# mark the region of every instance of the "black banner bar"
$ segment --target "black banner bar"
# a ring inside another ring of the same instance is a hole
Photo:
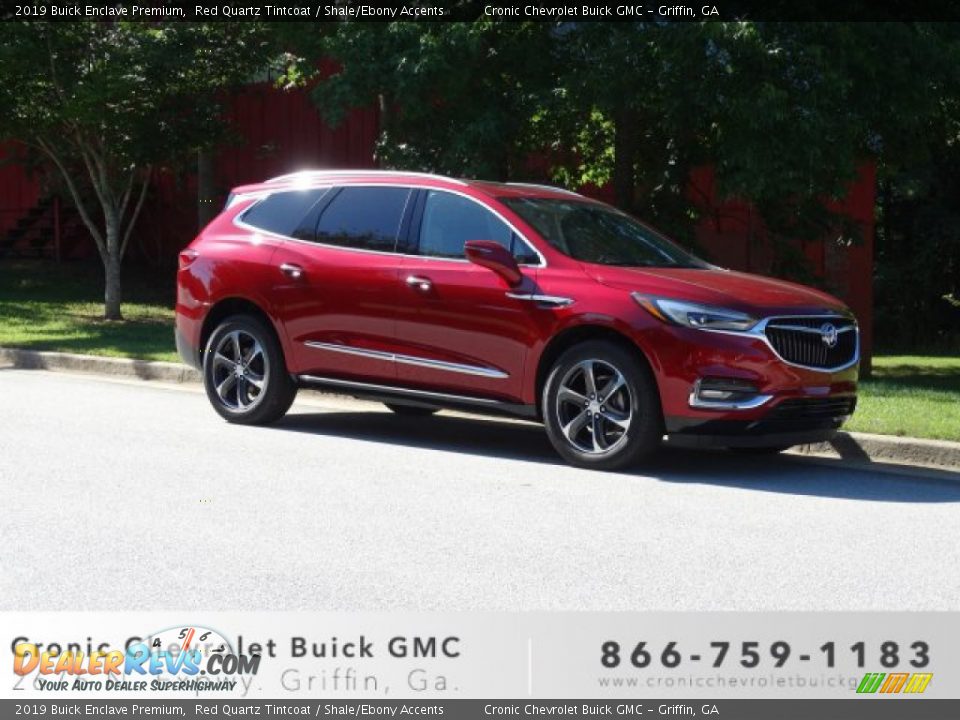
[[[924,700],[911,698],[830,700],[618,700],[451,700],[447,701],[285,700],[122,700],[80,698],[73,700],[33,701],[0,700],[0,717],[45,720],[68,718],[180,718],[188,720],[258,717],[277,718],[407,718],[440,717],[461,720],[489,720],[493,718],[563,718],[567,720],[593,720],[606,717],[646,718],[677,717],[722,718],[726,720],[862,720],[942,720],[949,717],[960,717],[960,700]]]
[[[602,0],[562,1],[530,0],[267,0],[174,2],[161,0],[120,1],[98,0],[39,0],[35,2],[0,0],[0,20],[53,21],[197,21],[212,22],[235,21],[264,22],[411,21],[470,21],[482,19],[512,22],[570,22],[623,21],[660,23],[745,20],[768,21],[960,21],[960,4],[946,0],[933,0],[921,3],[890,0],[837,2],[833,1],[785,2],[781,0],[699,0],[691,3]]]

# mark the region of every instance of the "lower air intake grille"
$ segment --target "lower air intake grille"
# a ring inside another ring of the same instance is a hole
[[[767,417],[776,420],[807,420],[826,419],[852,415],[856,406],[856,397],[850,396],[842,396],[840,397],[812,398],[797,398],[785,400],[775,407]]]

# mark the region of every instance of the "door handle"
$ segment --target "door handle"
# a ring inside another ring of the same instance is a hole
[[[425,293],[431,291],[433,286],[432,281],[428,278],[420,276],[411,275],[406,278],[406,284],[410,287]]]
[[[284,263],[280,265],[280,271],[292,279],[299,279],[303,276],[304,272],[302,267],[298,265],[289,263]]]

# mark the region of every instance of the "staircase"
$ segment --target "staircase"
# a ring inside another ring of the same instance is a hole
[[[86,258],[92,250],[92,241],[75,208],[60,201],[56,195],[42,199],[18,219],[16,223],[4,236],[0,236],[0,258],[31,258],[61,260]]]

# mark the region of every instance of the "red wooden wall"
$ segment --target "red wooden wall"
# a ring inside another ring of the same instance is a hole
[[[844,199],[830,204],[830,209],[852,219],[860,228],[860,242],[841,246],[832,237],[804,243],[795,242],[794,246],[803,252],[820,286],[846,301],[860,321],[862,348],[868,361],[873,345],[873,294],[872,277],[874,240],[875,166],[872,162],[861,166]],[[699,168],[691,177],[691,192],[705,215],[696,229],[697,240],[715,263],[734,269],[769,275],[774,259],[774,246],[767,240],[763,220],[749,204],[734,200],[722,202],[717,197],[712,168]]]
[[[229,102],[225,114],[230,139],[217,154],[214,165],[218,196],[215,202],[219,208],[232,188],[305,168],[374,168],[374,146],[378,132],[378,115],[375,109],[359,109],[352,111],[335,129],[324,123],[306,90],[278,91],[268,83],[249,86]],[[162,168],[151,189],[150,198],[136,232],[138,242],[134,252],[154,263],[173,256],[193,239],[197,231],[197,191],[196,176],[192,168],[179,172]]]
[[[13,142],[2,142],[0,146],[0,235],[6,235],[26,213],[37,204],[40,197],[40,183],[38,177],[28,173],[23,165],[18,161],[22,152],[22,147]]]
[[[304,168],[358,168],[374,166],[374,148],[378,130],[378,113],[372,108],[354,110],[335,130],[324,123],[305,90],[282,92],[265,83],[250,86],[228,103],[225,119],[233,139],[215,157],[215,177],[219,196],[216,201],[218,208],[232,187]],[[860,223],[863,242],[845,248],[829,241],[811,242],[801,247],[822,285],[848,302],[860,318],[867,357],[872,344],[872,280],[875,185],[874,165],[864,165],[845,199],[834,208]],[[762,220],[747,203],[718,200],[711,168],[700,168],[691,177],[690,192],[702,206],[705,216],[696,230],[697,239],[713,261],[733,269],[769,273],[774,250],[766,240]],[[131,261],[147,261],[163,268],[197,233],[197,197],[196,176],[193,168],[177,171],[161,168],[156,176],[131,244]],[[0,233],[5,233],[37,203],[41,190],[38,181],[27,174],[21,164],[0,164]],[[609,200],[610,188],[593,188],[588,194]],[[9,157],[14,145],[0,143],[0,158]]]

